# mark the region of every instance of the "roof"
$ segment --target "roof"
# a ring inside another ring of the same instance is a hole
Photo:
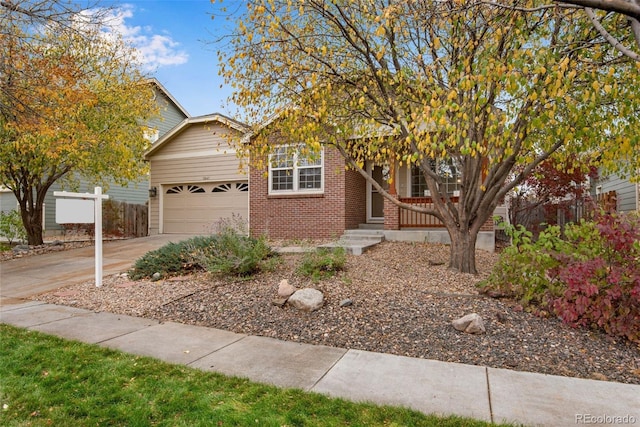
[[[192,125],[199,124],[215,123],[217,122],[222,124],[243,134],[249,131],[249,127],[243,123],[240,122],[218,113],[214,113],[212,114],[194,117],[188,117],[177,125],[155,142],[149,150],[144,155],[145,159],[147,159],[155,152],[170,141],[177,135]]]

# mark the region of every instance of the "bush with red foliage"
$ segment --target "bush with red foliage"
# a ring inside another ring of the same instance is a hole
[[[567,262],[558,269],[558,276],[566,286],[564,293],[553,301],[552,309],[564,321],[575,326],[597,327],[614,336],[623,336],[632,341],[640,342],[640,223],[637,218],[630,215],[601,215],[594,219],[597,233],[580,233],[580,229],[576,227],[573,238],[577,244],[588,250],[581,252],[587,256],[563,257]]]

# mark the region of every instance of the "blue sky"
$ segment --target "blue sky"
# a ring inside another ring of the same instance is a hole
[[[112,4],[118,8],[118,13],[114,21],[117,29],[138,48],[142,54],[146,70],[152,77],[156,77],[181,105],[193,116],[203,115],[217,112],[239,119],[236,108],[227,104],[227,98],[232,93],[229,87],[220,87],[224,83],[222,78],[218,76],[216,46],[210,43],[229,30],[230,23],[220,16],[219,3],[212,4],[209,0],[140,0],[110,1],[106,0],[105,4]],[[241,3],[235,0],[227,0],[222,4],[230,10]],[[214,12],[218,15],[214,19],[210,18]]]

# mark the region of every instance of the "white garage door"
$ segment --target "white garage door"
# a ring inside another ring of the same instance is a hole
[[[200,183],[163,186],[163,233],[209,234],[212,230],[212,226],[222,218],[230,218],[234,215],[238,215],[246,220],[248,216],[248,182],[228,182],[224,183]]]

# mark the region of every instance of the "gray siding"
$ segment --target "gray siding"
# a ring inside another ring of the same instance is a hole
[[[156,95],[156,99],[160,107],[160,113],[161,117],[150,120],[149,125],[154,128],[158,129],[159,138],[184,120],[187,116],[178,108],[175,105],[164,93],[156,88],[153,89]]]
[[[108,195],[110,200],[122,201],[135,204],[146,204],[148,200],[148,194],[149,182],[146,176],[137,181],[132,181],[126,186],[117,185],[110,179],[108,188],[103,188],[103,193]],[[94,193],[95,186],[83,181],[77,190],[73,190],[65,188],[58,183],[54,183],[45,198],[44,216],[45,228],[47,234],[57,234],[63,229],[60,225],[56,223],[55,216],[56,197],[53,194],[54,191],[71,191],[83,193]]]
[[[628,180],[617,175],[613,174],[609,176],[600,178],[595,185],[598,186],[602,186],[602,192],[605,193],[612,191],[616,191],[617,195],[617,210],[620,212],[627,212],[637,210],[637,189],[636,184],[632,183]]]
[[[17,200],[11,191],[0,191],[0,211],[4,212],[8,212],[18,209]]]

